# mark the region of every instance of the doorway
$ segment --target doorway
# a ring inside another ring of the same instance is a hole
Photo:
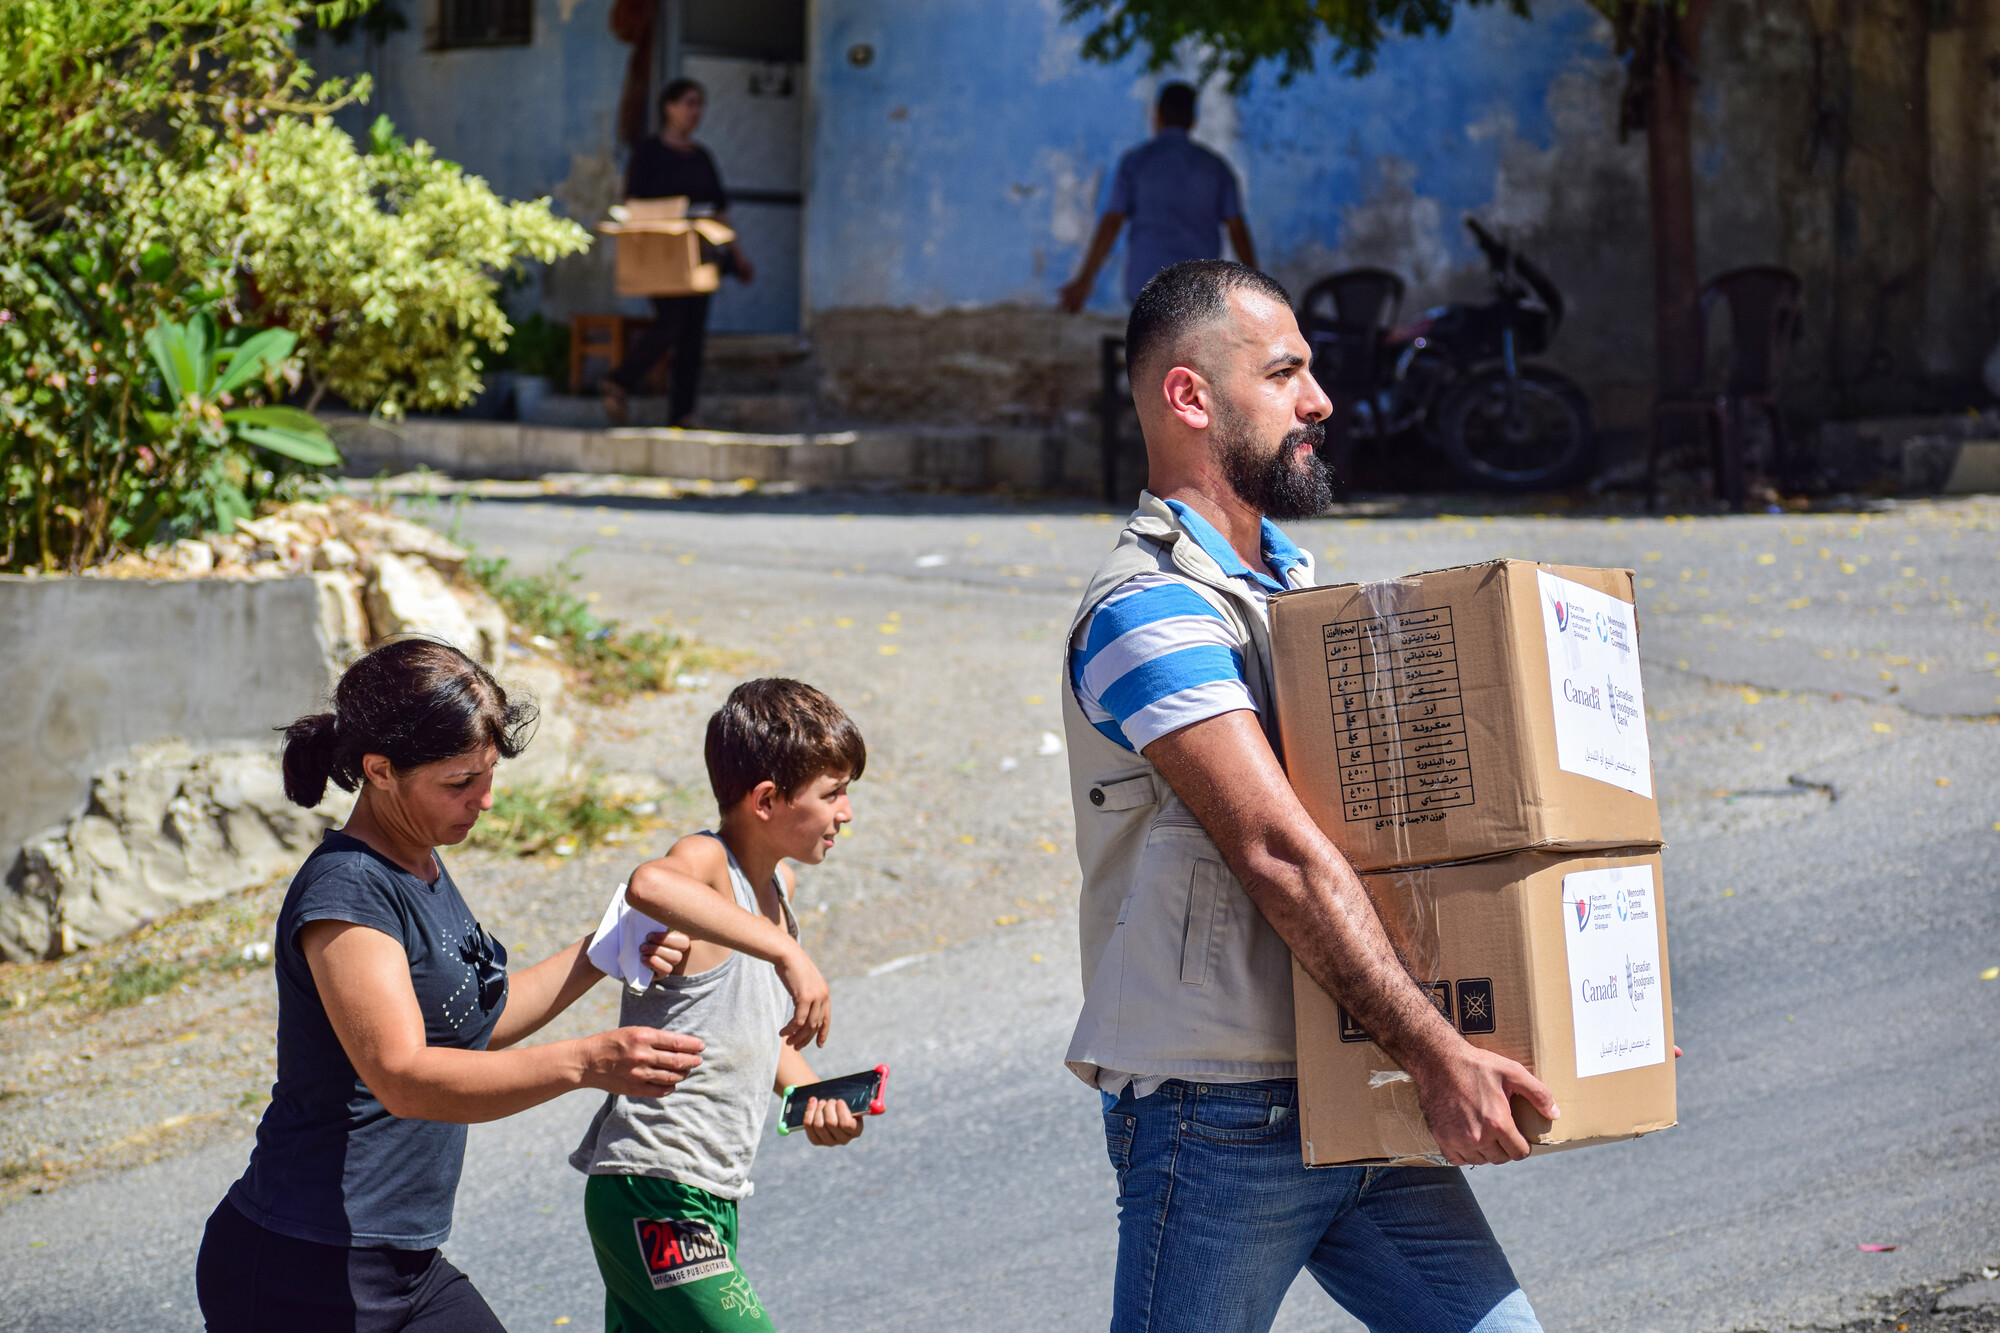
[[[711,303],[710,329],[719,333],[795,334],[801,329],[803,237],[807,0],[665,0],[659,87],[674,76],[698,80],[706,91],[707,109],[698,139],[713,153],[730,199],[730,214],[743,248],[755,267],[755,280],[749,287],[728,278]]]

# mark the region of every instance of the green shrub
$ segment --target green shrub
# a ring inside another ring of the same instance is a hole
[[[607,799],[594,784],[509,789],[495,792],[493,807],[481,817],[469,839],[475,845],[525,856],[545,851],[570,854],[637,827],[640,819],[623,805]]]
[[[460,406],[480,391],[477,343],[506,348],[514,333],[499,303],[497,276],[528,258],[546,262],[587,249],[590,237],[579,225],[552,215],[546,200],[512,204],[499,199],[482,179],[436,157],[429,144],[400,139],[386,117],[377,117],[365,151],[328,118],[286,117],[264,132],[225,147],[196,171],[176,176],[167,213],[177,234],[207,247],[216,263],[232,253],[255,282],[262,318],[300,332],[300,354],[316,395],[330,391],[352,405],[389,414]]]
[[[531,575],[510,573],[507,559],[474,555],[466,564],[467,573],[498,601],[512,623],[552,643],[564,662],[583,676],[583,693],[595,703],[622,699],[642,691],[662,692],[675,688],[680,676],[733,668],[743,660],[743,655],[707,647],[676,633],[657,630],[621,632],[616,622],[600,620],[573,587],[582,577],[572,566],[578,551],[572,553],[547,571]]]
[[[328,116],[367,92],[367,81],[318,83],[296,52],[301,11],[334,25],[370,9],[368,0],[303,6],[298,0],[3,0],[0,4],[0,388],[0,569],[78,570],[155,537],[217,525],[323,468],[218,418],[241,407],[274,406],[304,383],[371,411],[459,405],[479,390],[474,339],[503,347],[511,329],[495,298],[497,274],[584,248],[589,237],[540,203],[505,204],[484,184],[378,121],[364,152]],[[167,386],[148,342],[158,328],[187,328],[211,318],[219,354],[274,326],[296,335],[292,354],[268,359],[259,377],[191,407]]]

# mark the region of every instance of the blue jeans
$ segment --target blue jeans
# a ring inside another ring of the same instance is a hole
[[[1294,1080],[1231,1084],[1196,1084],[1174,1080],[1144,1098],[1104,1096],[1107,1146],[1119,1183],[1119,1240],[1112,1333],[1265,1333],[1299,1270],[1307,1269],[1329,1295],[1375,1333],[1540,1333],[1541,1327],[1459,1169],[1425,1167],[1306,1168],[1302,1165]]]

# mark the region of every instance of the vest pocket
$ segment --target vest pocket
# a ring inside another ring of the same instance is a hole
[[[1221,891],[1225,872],[1220,862],[1197,858],[1192,867],[1189,887],[1187,913],[1182,946],[1180,979],[1184,984],[1205,985],[1209,977],[1211,945],[1218,924],[1217,917],[1222,908]]]

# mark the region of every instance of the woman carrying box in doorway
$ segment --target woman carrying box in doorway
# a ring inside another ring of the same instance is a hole
[[[712,154],[692,138],[705,110],[705,90],[693,79],[679,78],[667,83],[660,100],[661,128],[658,135],[635,143],[627,168],[626,199],[688,198],[688,215],[728,221],[728,199]],[[623,363],[602,382],[606,414],[617,424],[626,421],[629,397],[664,355],[673,353],[669,423],[676,427],[692,427],[704,346],[709,294],[651,297],[655,321],[634,339]],[[726,247],[721,267],[747,285],[754,279],[754,267],[734,240]]]

